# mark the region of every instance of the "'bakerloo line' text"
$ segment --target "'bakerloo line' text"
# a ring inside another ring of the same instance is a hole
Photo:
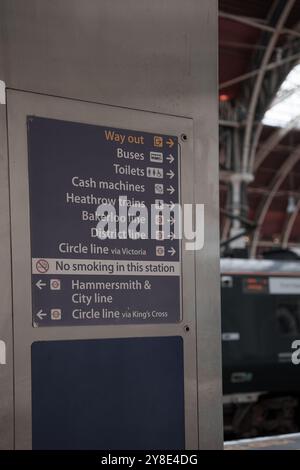
[[[157,235],[159,230],[163,235],[163,239],[185,239],[185,249],[191,251],[201,250],[204,245],[204,204],[185,204],[181,205],[172,203],[172,206],[164,203],[158,204],[151,204],[150,215],[147,206],[135,205],[127,206],[127,196],[119,196],[119,207],[109,203],[103,203],[98,206],[95,215],[98,222],[96,227],[91,227],[91,237],[102,240],[113,239],[122,239],[145,240],[149,239],[149,233],[152,240],[157,240]]]
[[[152,240],[157,240],[159,230],[162,234],[163,239],[180,239],[185,238],[185,249],[191,251],[201,250],[204,245],[204,204],[173,204],[172,211],[168,204],[163,204],[159,206],[156,204],[151,204],[150,217],[149,212],[147,207],[135,206],[133,205],[128,208],[123,202],[119,207],[118,215],[114,205],[110,204],[103,204],[99,205],[96,211],[96,215],[99,220],[96,227],[92,229],[92,236],[96,237],[102,240],[113,239],[124,239],[129,238],[135,240],[139,239],[144,240],[148,239],[150,234]],[[127,196],[118,198],[124,201]]]

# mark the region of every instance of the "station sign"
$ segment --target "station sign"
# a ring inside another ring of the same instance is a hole
[[[29,116],[27,120],[32,272],[32,295],[33,323],[34,327],[68,325],[175,323],[181,320],[181,245],[172,228],[175,222],[172,210],[180,200],[180,156],[177,136],[128,130],[39,117]],[[158,211],[155,222],[153,238],[153,221],[149,225],[151,208],[170,207],[170,231],[165,235],[163,228],[163,215]],[[100,212],[104,208],[111,208],[111,220],[105,219],[107,223],[104,231],[102,223],[107,213]],[[146,207],[149,217],[147,226],[144,219]]]

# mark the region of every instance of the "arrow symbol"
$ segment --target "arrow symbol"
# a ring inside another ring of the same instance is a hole
[[[43,313],[43,311],[41,308],[37,314],[37,317],[41,320],[43,320],[43,317],[47,316],[47,313]]]
[[[172,195],[175,191],[174,187],[173,187],[171,184],[169,188],[167,188],[167,191]]]
[[[166,158],[170,163],[170,164],[174,162],[175,159],[174,158],[172,154],[171,154]]]
[[[176,251],[172,246],[171,249],[168,250],[168,254],[169,253],[172,255],[170,256],[174,256],[176,252]]]
[[[170,147],[168,148],[172,148],[174,146],[174,142],[173,139],[169,138],[166,143],[168,143],[166,144]]]
[[[173,201],[170,201],[169,203],[170,207],[170,209],[172,212],[175,207],[175,203],[174,205]]]
[[[171,216],[170,219],[166,220],[170,223],[171,223],[172,226],[175,222],[175,218]]]
[[[175,235],[172,231],[169,236],[167,238],[171,240],[174,240],[175,239]]]
[[[45,284],[41,279],[37,282],[36,281],[36,285],[41,291],[42,289],[42,288],[46,286],[46,282]]]
[[[170,180],[171,178],[172,180],[175,175],[175,173],[171,170],[165,174],[167,174],[167,176],[169,176]]]

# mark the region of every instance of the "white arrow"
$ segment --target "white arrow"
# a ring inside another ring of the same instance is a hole
[[[172,226],[175,222],[175,218],[171,216],[170,219],[166,220],[170,223],[171,223]]]
[[[176,251],[172,246],[171,249],[168,250],[168,254],[169,253],[172,255],[170,256],[174,256],[176,252]]]
[[[46,282],[45,284],[41,279],[37,282],[36,281],[36,285],[41,291],[43,287],[46,286]]]
[[[171,153],[166,159],[170,162],[170,164],[174,162],[175,159]]]
[[[169,202],[170,206],[170,209],[172,212],[175,207],[175,204],[171,201]]]
[[[173,187],[171,184],[169,188],[167,188],[167,191],[172,195],[175,191],[174,187]]]
[[[169,138],[166,142],[170,149],[171,148],[174,146],[174,142],[172,138]]]
[[[175,175],[175,173],[171,170],[165,174],[167,174],[167,176],[169,176],[170,180],[171,178],[172,180]]]
[[[172,232],[171,232],[168,238],[172,240],[176,239],[175,238],[175,234]]]
[[[48,315],[46,314],[48,313],[43,313],[43,310],[42,309],[37,313],[37,317],[41,320],[43,320],[43,317]]]

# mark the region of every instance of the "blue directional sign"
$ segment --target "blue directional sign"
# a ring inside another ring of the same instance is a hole
[[[157,134],[29,116],[27,120],[32,268],[32,302],[34,326],[157,323],[169,323],[181,321],[181,265],[180,242],[176,237],[175,228],[174,205],[180,202],[180,167],[177,136]]]

